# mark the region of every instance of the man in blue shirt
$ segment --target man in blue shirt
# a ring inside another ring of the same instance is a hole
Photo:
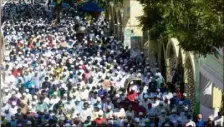
[[[196,121],[195,120],[196,127],[205,127],[204,122],[202,119],[202,115],[200,114],[199,114]]]

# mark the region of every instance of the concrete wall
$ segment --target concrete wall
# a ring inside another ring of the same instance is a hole
[[[131,13],[130,18],[130,25],[126,27],[131,27],[134,32],[135,36],[142,36],[143,32],[142,31],[142,27],[139,27],[139,22],[138,17],[143,15],[143,8],[141,4],[137,1],[135,0],[131,0],[130,3],[130,9]]]

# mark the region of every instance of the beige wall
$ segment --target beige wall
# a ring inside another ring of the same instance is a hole
[[[135,36],[142,36],[143,32],[142,33],[142,29],[143,28],[139,27],[139,22],[138,17],[143,15],[143,8],[141,4],[137,1],[135,0],[131,0],[130,5],[130,9],[131,13],[130,18],[130,25],[132,29],[134,32]]]
[[[143,34],[142,29],[139,25],[138,17],[142,15],[143,15],[143,8],[141,4],[136,0],[123,0],[124,12],[123,25],[122,25],[124,29],[124,31],[125,33],[126,29],[134,31],[132,32],[134,33],[130,36],[137,36],[141,37],[141,42],[140,46],[142,43],[142,36]],[[129,47],[129,49],[131,45],[131,41],[125,41],[124,40],[124,45]],[[128,35],[126,35],[124,32],[124,36],[125,40],[127,40]]]

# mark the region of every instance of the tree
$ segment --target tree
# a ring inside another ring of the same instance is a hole
[[[216,49],[224,46],[224,25],[223,21],[224,9],[224,0],[138,0],[144,7],[144,15],[139,18],[141,26],[149,30],[149,35],[151,40],[158,42],[167,42],[169,38],[176,37],[180,42],[179,46],[185,50],[185,51],[189,51],[195,53],[205,55],[209,54],[213,54],[217,55],[217,51]]]

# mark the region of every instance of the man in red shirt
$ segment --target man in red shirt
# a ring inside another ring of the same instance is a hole
[[[103,111],[101,110],[100,112],[99,110],[98,117],[95,121],[96,123],[96,125],[107,124],[107,122],[106,118],[103,117]]]
[[[134,102],[136,97],[139,95],[133,90],[131,90],[128,94],[127,96],[128,100]]]

